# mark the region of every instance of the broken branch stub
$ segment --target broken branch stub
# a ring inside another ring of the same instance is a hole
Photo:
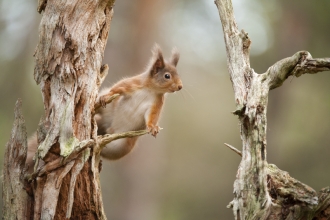
[[[22,100],[17,100],[15,108],[15,117],[14,124],[12,130],[10,139],[6,145],[4,159],[4,164],[2,172],[3,177],[2,186],[3,212],[3,219],[24,219],[32,213],[31,208],[32,202],[30,197],[25,189],[27,185],[24,178],[25,168],[25,162],[27,154],[27,136],[25,124],[25,121],[22,115],[21,109],[22,105]]]

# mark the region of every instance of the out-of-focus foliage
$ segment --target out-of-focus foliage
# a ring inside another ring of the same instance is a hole
[[[241,144],[239,134],[238,120],[230,113],[235,109],[232,87],[227,71],[225,50],[219,16],[213,1],[197,0],[175,0],[170,1],[150,0],[131,1],[125,0],[117,0],[104,61],[110,65],[109,76],[105,83],[107,87],[122,77],[139,73],[147,63],[152,45],[156,42],[163,48],[166,58],[174,45],[181,53],[178,69],[184,84],[183,92],[168,95],[160,126],[164,128],[156,139],[149,137],[143,137],[134,151],[122,160],[113,162],[103,161],[102,187],[106,213],[110,219],[123,220],[169,220],[232,219],[232,211],[225,208],[232,198],[232,188],[240,158],[225,147],[222,143],[227,142],[240,149]],[[279,88],[270,92],[268,115],[268,160],[298,179],[317,189],[329,185],[330,177],[326,173],[330,164],[329,156],[330,128],[329,117],[330,105],[330,77],[329,72],[289,79]],[[254,0],[248,1],[234,0],[234,9],[239,27],[248,32],[252,40],[251,57],[252,66],[257,72],[262,73],[275,62],[291,55],[300,50],[309,50],[314,57],[329,57],[330,17],[328,10],[330,2],[323,0],[317,2],[293,0],[269,1]],[[33,78],[34,59],[33,55],[38,39],[38,27],[41,16],[36,13],[36,0],[1,0],[0,5],[0,134],[1,156],[12,126],[14,104],[18,97],[23,98],[23,109],[29,136],[33,133],[43,112],[42,98]]]

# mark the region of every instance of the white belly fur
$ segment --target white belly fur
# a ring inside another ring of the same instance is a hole
[[[105,127],[108,128],[106,132],[109,133],[117,133],[130,131],[144,129],[146,128],[146,124],[145,119],[147,113],[150,109],[155,100],[155,95],[146,89],[136,91],[129,95],[123,95],[119,96],[116,100],[106,106],[106,109],[103,109],[103,117],[107,117],[103,121]],[[133,146],[129,146],[126,139],[127,138],[113,141],[106,145],[106,146],[102,151],[101,155],[106,158],[111,159],[118,159],[126,154],[131,150]]]
[[[106,120],[111,119],[109,126],[112,134],[113,133],[123,132],[142,129],[146,128],[146,124],[145,119],[146,114],[150,109],[155,100],[155,95],[151,92],[146,89],[141,89],[129,95],[123,95],[118,97],[117,100],[107,105],[106,109],[103,110],[106,114],[105,117],[110,117]]]

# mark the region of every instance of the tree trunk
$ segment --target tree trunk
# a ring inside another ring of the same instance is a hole
[[[294,76],[298,77],[306,73],[315,73],[330,70],[330,59],[313,59],[311,55],[305,51],[298,52],[291,57],[279,61],[272,66],[263,74],[258,74],[250,67],[249,54],[249,49],[251,42],[245,30],[239,31],[234,16],[231,0],[216,0],[215,2],[218,8],[220,17],[222,24],[227,54],[228,68],[234,91],[236,104],[236,109],[233,113],[238,116],[240,125],[240,131],[242,142],[241,160],[234,185],[234,199],[228,206],[234,210],[235,219],[330,219],[330,199],[329,188],[322,189],[320,193],[316,193],[313,189],[289,176],[287,172],[279,170],[276,166],[267,163],[266,143],[266,136],[267,120],[266,116],[267,110],[268,95],[269,91],[278,87],[290,76]]]
[[[99,87],[107,73],[107,66],[101,66],[113,12],[114,0],[100,0],[96,1],[76,0],[69,0],[51,1],[39,0],[38,12],[43,12],[39,30],[39,42],[35,53],[36,63],[34,75],[36,82],[40,85],[44,104],[45,115],[41,121],[37,133],[39,146],[35,157],[36,161],[33,174],[25,178],[23,169],[26,157],[26,133],[18,103],[15,112],[16,119],[11,139],[7,145],[5,158],[3,191],[4,207],[4,219],[106,219],[103,208],[99,178],[100,166],[100,151],[104,143],[120,137],[105,137],[97,137],[97,127],[93,117],[95,103]],[[30,197],[23,189],[24,184]]]
[[[93,116],[94,106],[102,76],[101,66],[113,12],[114,0],[85,1],[74,0],[66,1],[39,1],[39,11],[44,10],[39,31],[39,43],[35,52],[36,64],[34,75],[36,82],[40,85],[44,102],[45,116],[41,122],[38,131],[38,141],[40,145],[38,149],[36,167],[51,167],[42,175],[38,175],[34,184],[35,192],[34,219],[63,219],[67,218],[78,219],[106,219],[103,208],[99,178],[99,155],[95,153],[95,148],[88,148],[86,143],[82,144],[84,140],[95,139],[96,128]],[[57,161],[64,166],[55,169],[51,166]],[[76,158],[66,163],[61,158],[69,158],[69,156]],[[84,148],[78,150],[77,146]]]

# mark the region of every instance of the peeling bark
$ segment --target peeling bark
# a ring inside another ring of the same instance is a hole
[[[36,62],[34,77],[42,92],[45,112],[44,118],[41,122],[38,131],[38,142],[39,146],[36,155],[37,160],[35,170],[30,179],[35,190],[35,202],[34,219],[106,219],[103,208],[99,179],[99,163],[92,163],[99,155],[94,153],[93,149],[98,143],[91,139],[96,128],[93,124],[93,117],[94,105],[98,92],[99,87],[109,69],[101,66],[113,12],[114,1],[101,0],[97,1],[45,1],[39,0],[38,12],[44,11],[39,30],[39,42],[35,54]]]
[[[108,72],[108,65],[101,65],[113,13],[114,0],[84,1],[71,0],[67,1],[47,1],[39,0],[38,11],[43,13],[39,31],[39,42],[35,53],[36,63],[34,77],[36,81],[40,86],[44,103],[45,115],[40,122],[35,142],[39,145],[35,156],[36,160],[34,172],[30,175],[26,176],[25,164],[27,152],[27,141],[24,120],[20,112],[21,101],[18,102],[15,111],[15,122],[11,138],[7,145],[3,174],[4,176],[3,185],[4,219],[106,219],[103,208],[99,177],[99,152],[101,148],[98,143],[104,143],[104,137],[97,137],[96,123],[93,117],[95,103],[100,86]],[[109,142],[115,138],[120,138],[125,135],[117,134],[113,137],[105,137]],[[126,135],[140,135],[144,133],[130,134]]]
[[[267,163],[267,149],[266,134],[267,120],[266,116],[269,90],[279,87],[290,76],[294,76],[298,77],[305,73],[309,73],[313,74],[318,72],[330,70],[330,58],[315,59],[306,51],[298,52],[291,57],[279,61],[269,68],[265,73],[261,74],[256,73],[250,66],[249,59],[249,47],[251,42],[245,30],[239,31],[234,16],[231,0],[216,0],[215,2],[218,8],[220,17],[222,24],[227,54],[227,64],[234,91],[236,104],[236,109],[233,113],[238,116],[240,124],[240,133],[242,141],[242,158],[239,167],[234,185],[234,200],[227,206],[233,209],[235,219],[322,219],[326,219],[330,218],[329,207],[329,192],[328,188],[324,189],[318,194],[310,187],[289,176],[288,172],[282,171],[275,166]],[[238,153],[233,147],[229,147]]]

